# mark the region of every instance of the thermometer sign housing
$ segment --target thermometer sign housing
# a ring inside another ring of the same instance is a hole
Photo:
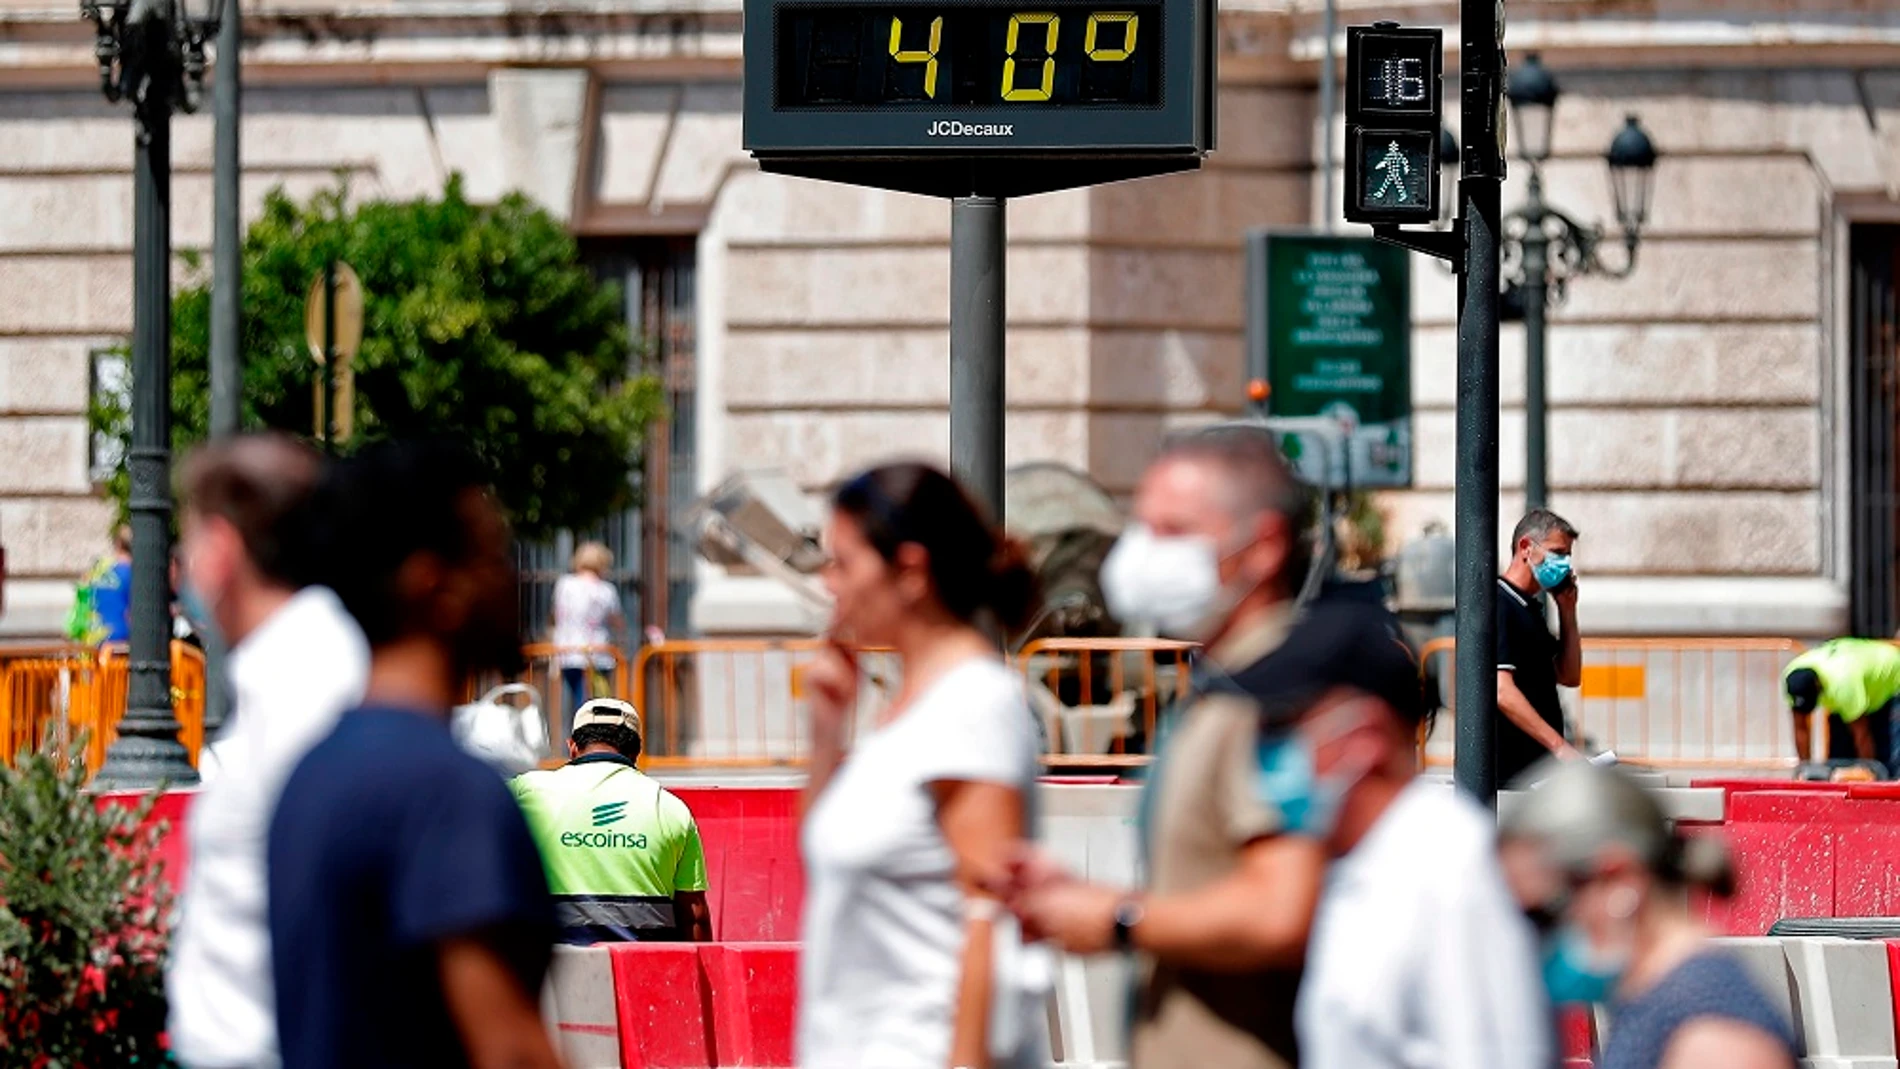
[[[978,161],[978,176],[996,177],[1002,160],[1045,161],[1043,185],[1054,188],[1192,167],[1214,145],[1214,0],[956,0],[853,2],[834,0],[745,0],[745,146],[768,170],[817,176],[897,187],[925,173],[899,166],[880,177],[872,166],[841,173],[840,160],[934,167],[948,160]],[[1088,161],[1117,162],[1088,172]]]

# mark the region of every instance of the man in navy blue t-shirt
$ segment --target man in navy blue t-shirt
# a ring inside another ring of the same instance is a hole
[[[499,775],[455,744],[446,721],[464,680],[474,673],[519,668],[514,577],[506,526],[468,455],[437,445],[378,446],[336,466],[312,497],[308,530],[328,584],[360,623],[373,652],[365,701],[302,761],[287,783],[272,824],[268,847],[270,920],[283,1069],[355,1069],[488,1066],[554,1069],[559,1065],[537,1008],[557,926],[541,863],[520,811]]]

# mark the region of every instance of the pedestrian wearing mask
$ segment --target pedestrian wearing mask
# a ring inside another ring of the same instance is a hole
[[[1019,675],[1003,661],[982,627],[991,622],[1007,632],[1023,626],[1036,586],[1020,547],[1003,537],[955,480],[931,466],[905,463],[876,467],[848,481],[834,496],[824,580],[835,601],[829,644],[807,675],[813,738],[801,839],[806,871],[797,1063],[806,1069],[928,1069],[1046,1065],[1046,968],[1039,977],[1014,925],[984,886],[998,880],[1013,843],[1033,833],[1039,742]],[[850,740],[849,719],[860,691],[859,648],[890,648],[901,662],[902,688],[873,725]]]
[[[1416,662],[1398,637],[1397,621],[1381,606],[1342,600],[1318,602],[1304,613],[1289,641],[1262,663],[1267,682],[1259,692],[1271,794],[1331,812],[1310,822],[1332,828],[1324,843],[1331,862],[1306,958],[1296,1017],[1304,1069],[1545,1069],[1551,1054],[1550,1018],[1538,978],[1535,937],[1506,886],[1497,856],[1493,816],[1447,784],[1419,779],[1416,738],[1427,712]]]
[[[1264,766],[1259,706],[1250,693],[1269,682],[1260,669],[1293,628],[1294,603],[1306,570],[1306,496],[1288,470],[1271,436],[1257,430],[1233,428],[1199,432],[1171,443],[1145,473],[1134,501],[1134,521],[1106,560],[1101,578],[1110,610],[1123,621],[1152,623],[1165,634],[1206,644],[1185,709],[1163,724],[1159,752],[1144,792],[1140,835],[1149,883],[1141,890],[1086,884],[1027,846],[1020,848],[1005,894],[1029,930],[1071,953],[1135,952],[1142,957],[1130,1057],[1135,1069],[1280,1069],[1297,1063],[1293,1010],[1298,974],[1320,888],[1331,809],[1274,793]]]
[[[1570,561],[1578,530],[1549,510],[1539,509],[1527,513],[1513,529],[1513,557],[1497,583],[1497,707],[1495,754],[1496,783],[1507,786],[1544,757],[1553,755],[1567,759],[1581,756],[1566,739],[1564,715],[1557,688],[1580,685],[1582,661],[1577,616],[1577,581]],[[1550,635],[1543,600],[1546,594],[1555,605],[1558,618],[1558,635]]]
[[[1686,838],[1670,827],[1654,798],[1622,771],[1581,761],[1545,769],[1542,781],[1502,823],[1503,863],[1519,902],[1545,932],[1545,985],[1558,1003],[1609,1003],[1613,1022],[1597,1069],[1794,1069],[1797,1047],[1790,1027],[1739,962],[1709,944],[1709,932],[1690,915],[1686,890],[1695,889],[1726,898],[1734,889],[1727,853],[1718,841],[1706,837]]]
[[[279,1056],[274,1015],[266,865],[266,836],[285,781],[305,754],[332,730],[342,712],[362,698],[369,653],[358,626],[331,590],[307,584],[314,562],[300,540],[309,520],[303,511],[323,468],[321,459],[310,448],[280,435],[247,435],[220,440],[195,449],[183,463],[179,601],[200,627],[213,628],[232,646],[228,664],[234,711],[212,749],[200,755],[200,769],[215,767],[188,813],[190,862],[166,979],[171,1045],[178,1062],[192,1069],[254,1069],[278,1064]]]

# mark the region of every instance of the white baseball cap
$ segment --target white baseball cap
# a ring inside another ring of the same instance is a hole
[[[573,731],[592,726],[612,726],[625,727],[637,735],[643,735],[641,715],[632,704],[615,698],[598,698],[585,702],[575,713],[572,726]]]

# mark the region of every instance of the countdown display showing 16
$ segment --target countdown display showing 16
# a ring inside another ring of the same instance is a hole
[[[1423,104],[1427,100],[1425,74],[1423,60],[1416,57],[1374,59],[1367,64],[1369,70],[1367,100],[1387,106],[1402,106]]]

